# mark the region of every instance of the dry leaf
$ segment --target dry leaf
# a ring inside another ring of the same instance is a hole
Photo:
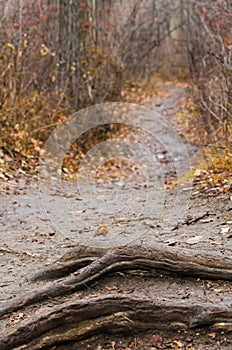
[[[96,235],[107,235],[108,231],[108,227],[104,225],[100,226],[99,226],[96,232]]]
[[[221,233],[224,234],[228,233],[230,229],[230,227],[228,226],[221,228]]]
[[[186,243],[191,244],[189,245],[195,244],[199,242],[200,242],[200,241],[202,238],[202,236],[197,236],[190,238],[186,240]]]
[[[213,339],[215,339],[217,337],[217,333],[215,332],[208,334],[210,338],[211,337]]]
[[[119,289],[115,286],[106,286],[105,289],[109,291],[115,290]]]

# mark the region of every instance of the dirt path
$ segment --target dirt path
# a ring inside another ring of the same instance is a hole
[[[168,85],[162,87],[166,92],[164,96],[144,101],[144,105],[154,110],[162,119],[161,127],[157,128],[157,121],[150,112],[143,126],[158,137],[153,145],[153,152],[156,160],[155,165],[151,164],[149,156],[143,167],[144,173],[138,172],[138,176],[122,181],[118,178],[112,183],[100,180],[95,183],[82,183],[77,185],[72,182],[65,181],[47,186],[42,195],[38,185],[22,180],[8,184],[10,191],[1,191],[0,231],[1,236],[0,253],[1,275],[0,284],[0,302],[33,288],[29,277],[74,247],[80,244],[101,247],[140,245],[146,247],[156,246],[157,243],[163,243],[168,246],[183,247],[201,251],[208,250],[222,253],[226,256],[231,256],[232,220],[231,222],[232,202],[218,197],[213,199],[190,197],[194,190],[191,179],[180,181],[178,185],[167,189],[163,182],[171,182],[176,176],[175,169],[182,176],[191,170],[199,152],[197,148],[188,144],[172,130],[173,117],[180,107],[180,103],[187,93],[184,87]],[[231,286],[229,282],[213,281],[215,282],[159,275],[154,277],[147,273],[132,272],[105,278],[94,287],[72,296],[81,298],[87,295],[99,295],[104,292],[136,293],[168,300],[217,303],[231,307]],[[128,339],[118,338],[115,344],[107,348],[114,349],[154,349],[163,342],[163,348],[188,349],[232,349],[231,336],[218,333],[209,337],[207,330],[200,337],[196,332],[175,332],[171,335],[165,332],[152,340],[152,334],[137,338],[136,334],[130,335],[131,347]],[[106,338],[105,344],[102,339],[89,342],[90,349],[104,349],[114,337]],[[136,160],[141,159],[140,151],[136,150]],[[86,341],[79,348],[88,348]],[[28,313],[34,313],[32,308]],[[2,327],[7,324],[4,320]],[[177,342],[174,348],[173,341]]]

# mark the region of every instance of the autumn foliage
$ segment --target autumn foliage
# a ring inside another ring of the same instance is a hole
[[[125,85],[132,81],[135,85],[137,80],[149,81],[152,76],[158,73],[166,79],[185,75],[188,69],[193,83],[193,94],[196,108],[199,112],[197,116],[197,127],[204,144],[211,143],[227,148],[231,148],[232,98],[232,74],[231,55],[232,51],[231,14],[231,3],[225,0],[179,1],[161,0],[137,1],[139,0],[108,1],[80,0],[71,2],[67,0],[54,1],[50,0],[33,1],[21,0],[13,0],[0,3],[1,22],[0,33],[0,123],[1,131],[0,152],[6,157],[9,168],[35,169],[37,160],[44,143],[53,129],[73,112],[88,106],[106,101],[116,101],[121,100]]]
[[[209,141],[220,146],[231,147],[232,102],[232,41],[231,20],[232,6],[231,2],[218,0],[210,1],[200,1],[186,2],[187,24],[186,28],[188,56],[191,74],[194,86],[194,96],[200,112],[199,117],[199,130],[206,144]]]

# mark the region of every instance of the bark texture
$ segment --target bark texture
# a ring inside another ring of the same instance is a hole
[[[169,329],[174,327],[187,329],[196,327],[209,326],[220,329],[232,330],[232,308],[221,304],[216,305],[208,302],[204,303],[185,300],[181,301],[165,300],[157,297],[151,298],[144,297],[139,294],[127,294],[113,293],[95,297],[91,296],[83,299],[66,302],[60,301],[59,305],[52,306],[48,311],[41,308],[36,315],[30,317],[5,330],[0,337],[0,346],[2,350],[15,348],[24,349],[48,349],[53,346],[79,340],[106,331],[111,333],[135,331],[143,331],[156,328]],[[164,271],[175,275],[197,277],[212,279],[232,280],[232,259],[227,257],[185,249],[178,250],[177,248],[160,245],[155,248],[149,249],[138,247],[125,247],[112,249],[80,247],[66,254],[59,260],[32,278],[34,280],[41,280],[59,278],[2,303],[0,309],[0,316],[5,317],[18,310],[30,305],[59,296],[68,297],[71,293],[84,289],[105,276],[113,273],[132,269],[145,270],[157,272]]]

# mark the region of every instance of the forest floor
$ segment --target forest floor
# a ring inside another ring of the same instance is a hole
[[[195,145],[188,143],[183,136],[184,127],[176,118],[188,96],[187,88],[182,84],[167,83],[160,86],[161,93],[142,101],[141,104],[155,111],[147,116],[144,127],[158,137],[153,150],[156,158],[155,169],[148,158],[144,171],[149,175],[146,179],[139,173],[135,177],[133,171],[121,180],[119,175],[112,183],[103,179],[96,184],[83,182],[79,184],[67,180],[41,188],[39,183],[25,176],[19,179],[13,178],[1,184],[0,235],[1,235],[0,256],[1,275],[0,282],[0,305],[5,301],[31,289],[42,282],[33,282],[29,279],[40,270],[80,244],[93,247],[138,246],[152,248],[160,244],[180,250],[184,248],[190,251],[210,252],[230,258],[232,250],[232,199],[230,190],[221,191],[220,186],[201,191],[203,185],[201,181],[195,181],[199,170],[197,165],[201,154],[200,149]],[[179,276],[161,273],[155,275],[145,271],[133,270],[133,271],[116,273],[106,277],[93,285],[68,297],[71,300],[101,295],[123,293],[155,298],[173,303],[179,302],[216,304],[231,308],[232,295],[231,282]],[[178,329],[178,323],[175,330],[153,329],[145,334],[135,332],[125,335],[100,334],[73,345],[64,344],[63,349],[119,349],[187,349],[191,350],[232,349],[232,339],[231,330],[214,330],[210,328],[192,329]],[[67,301],[67,296],[62,296],[45,302],[13,313],[8,317],[1,320],[1,332],[45,308],[60,303],[63,299]],[[157,115],[166,122],[157,130]],[[100,192],[101,211],[95,194]],[[180,175],[177,181],[175,175],[176,166]],[[139,152],[136,159],[140,159]]]

